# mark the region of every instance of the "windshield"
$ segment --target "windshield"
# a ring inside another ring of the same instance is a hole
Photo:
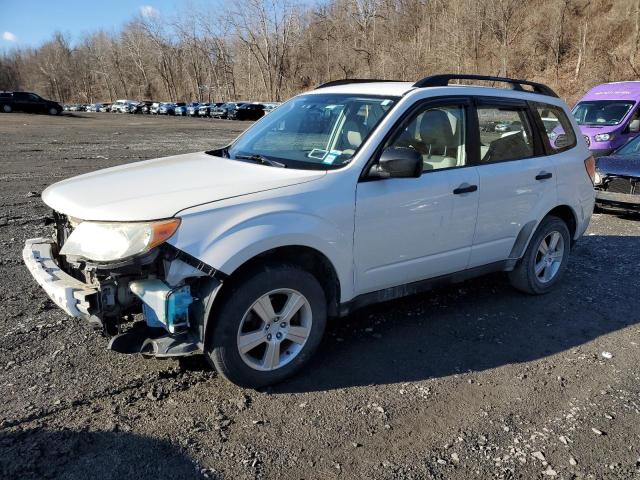
[[[595,125],[610,126],[619,124],[624,118],[634,104],[634,101],[610,100],[600,100],[598,101],[589,101],[579,102],[573,110],[573,115],[579,125]]]
[[[228,150],[229,157],[233,158],[237,155],[260,155],[295,168],[328,168],[347,164],[367,137],[390,110],[398,98],[393,97],[359,96],[348,94],[311,94],[294,98],[281,106],[244,133]]]
[[[615,153],[617,155],[635,155],[640,154],[640,136],[636,136],[617,150]]]

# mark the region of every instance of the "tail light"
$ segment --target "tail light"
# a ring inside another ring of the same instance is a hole
[[[592,184],[595,184],[595,176],[596,172],[595,165],[595,160],[593,156],[589,156],[584,162],[586,170],[591,180]]]

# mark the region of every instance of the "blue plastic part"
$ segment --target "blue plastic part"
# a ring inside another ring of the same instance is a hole
[[[148,304],[143,303],[143,312],[144,318],[148,326],[154,328],[166,328],[166,325],[158,319],[158,317],[153,309],[147,305]]]
[[[178,327],[188,327],[189,323],[188,318],[188,307],[193,302],[193,298],[191,295],[189,285],[184,286],[171,290],[168,295],[166,305],[166,311],[167,327],[169,331],[173,333]]]

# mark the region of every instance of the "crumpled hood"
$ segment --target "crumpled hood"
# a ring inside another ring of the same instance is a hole
[[[112,221],[140,221],[172,217],[182,210],[190,207],[220,200],[312,181],[323,177],[327,172],[315,170],[300,170],[274,167],[217,157],[202,152],[198,152],[138,162],[100,170],[68,179],[52,185],[42,193],[42,200],[53,209],[69,216],[85,220]]]
[[[633,176],[640,177],[640,155],[619,156],[614,155],[610,156],[604,156],[596,159],[596,169],[603,174],[608,175]]]

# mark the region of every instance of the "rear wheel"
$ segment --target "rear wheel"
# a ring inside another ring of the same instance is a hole
[[[514,270],[509,273],[510,282],[517,289],[530,294],[543,294],[553,289],[563,275],[566,268],[570,251],[570,243],[571,239],[569,231],[565,222],[556,216],[547,216],[540,224],[532,238],[524,255]]]
[[[299,371],[308,361],[319,345],[326,325],[326,300],[324,292],[317,279],[310,273],[294,266],[283,265],[273,267],[257,269],[235,282],[217,310],[217,318],[210,319],[216,325],[209,329],[206,350],[207,356],[218,372],[233,383],[245,387],[255,388],[279,382]]]
[[[5,113],[10,113],[12,112],[12,108],[11,105],[6,104],[2,106],[2,111]]]

